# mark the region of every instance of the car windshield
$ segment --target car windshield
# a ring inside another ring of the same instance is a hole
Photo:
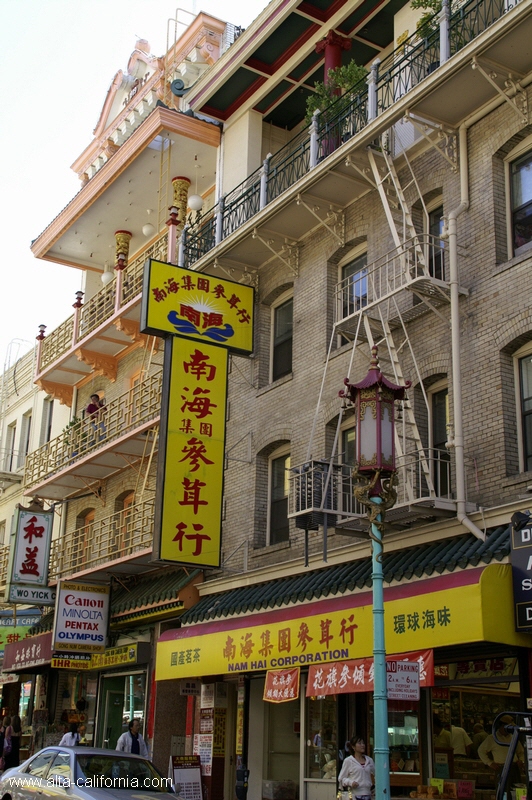
[[[170,792],[171,784],[169,780],[162,777],[149,762],[141,759],[131,758],[126,755],[116,753],[107,755],[97,754],[77,755],[78,779],[84,780],[86,786],[103,789],[131,791]]]

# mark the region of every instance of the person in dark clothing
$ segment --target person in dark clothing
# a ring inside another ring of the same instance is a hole
[[[20,716],[16,715],[12,717],[10,737],[11,741],[11,752],[5,755],[5,769],[7,769],[18,766],[20,762],[20,751],[21,727],[21,721]]]

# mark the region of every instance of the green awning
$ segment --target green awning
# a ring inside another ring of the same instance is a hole
[[[187,625],[208,620],[214,620],[233,615],[279,607],[285,604],[315,600],[361,589],[371,587],[371,556],[343,564],[318,569],[250,586],[245,586],[221,593],[207,595],[181,616],[181,623]],[[510,552],[510,526],[502,526],[488,531],[484,542],[469,533],[454,537],[383,554],[384,582],[404,581],[477,565],[481,562],[487,565],[493,561],[502,561]]]

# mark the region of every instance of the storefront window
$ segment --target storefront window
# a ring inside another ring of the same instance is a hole
[[[32,686],[32,682],[33,681],[29,680],[22,683],[21,687],[21,691],[19,705],[19,715],[22,719],[27,716],[28,711],[28,707],[31,695]]]
[[[484,752],[483,744],[489,742],[493,721],[498,714],[520,710],[521,706],[519,688],[518,659],[514,657],[486,657],[435,666],[436,684],[432,691],[432,715],[433,769],[435,777],[474,782],[475,796],[480,800],[489,800],[496,790],[499,770],[493,768],[493,762],[497,764],[498,753]],[[525,772],[516,765],[510,776],[511,784],[524,784],[527,780]]]
[[[313,697],[307,698],[306,724],[306,744],[305,777],[310,778],[336,780],[336,767],[338,755],[337,730],[337,695],[328,695],[321,697]]]
[[[419,701],[410,701],[388,700],[388,737],[390,753],[390,784],[413,785],[420,782],[419,775],[421,771],[419,741]],[[370,713],[370,740],[373,746],[374,740],[373,713]]]
[[[96,697],[97,691],[97,675],[86,672],[74,672],[68,673],[66,685],[63,695],[63,707],[62,722],[67,725],[74,722],[85,725],[85,737],[89,744],[93,743],[95,720]]]

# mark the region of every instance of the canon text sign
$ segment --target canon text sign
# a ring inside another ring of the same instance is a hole
[[[61,582],[58,591],[53,640],[53,649],[62,652],[78,652],[97,653],[105,650],[108,625],[110,586],[85,583]]]

